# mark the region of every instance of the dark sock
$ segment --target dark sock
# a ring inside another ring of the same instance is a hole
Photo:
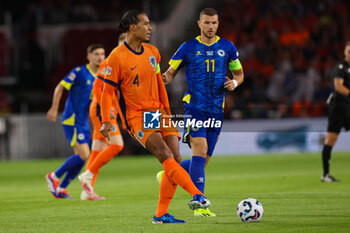
[[[60,187],[65,189],[70,183],[80,172],[85,163],[85,161],[81,159],[80,161],[76,163],[76,166],[71,168],[71,169],[66,172],[66,175],[62,181],[59,186]]]
[[[199,156],[192,156],[191,159],[189,173],[192,180],[196,187],[204,194],[205,182],[205,173],[204,169],[206,160],[206,158]]]
[[[329,165],[331,157],[331,154],[332,146],[324,145],[322,153],[323,169],[324,175],[328,174],[329,172]]]
[[[180,165],[189,173],[190,168],[190,164],[191,160],[189,159],[181,161],[181,164]]]
[[[79,164],[80,164],[85,161],[83,160],[82,160],[78,154],[75,154],[66,159],[66,161],[55,171],[55,175],[59,178],[61,178],[61,177],[64,173],[69,171],[73,169]]]

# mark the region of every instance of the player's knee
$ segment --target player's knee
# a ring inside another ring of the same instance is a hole
[[[124,146],[124,144],[111,144],[111,145],[114,149],[115,152],[118,153],[123,150]]]
[[[207,154],[208,151],[207,146],[201,146],[203,147],[199,147],[193,148],[192,146],[192,155],[198,156],[206,158]]]
[[[205,158],[207,154],[208,150],[208,147],[206,142],[202,141],[198,141],[192,140],[194,141],[191,141],[192,154],[198,156],[204,157]]]
[[[156,153],[159,155],[171,155],[171,151],[164,145],[165,146],[160,146],[160,147],[156,149]]]
[[[336,133],[328,133],[325,140],[325,145],[334,146],[337,140],[338,136]]]
[[[176,162],[180,164],[182,160],[182,156],[179,154],[174,154],[174,158]]]
[[[124,145],[123,140],[122,142],[114,143],[110,144],[113,145],[117,146],[121,148],[121,151],[124,147]]]
[[[84,152],[83,152],[78,155],[82,158],[80,159],[86,160],[90,159],[89,158],[90,153]]]
[[[112,136],[110,139],[110,144],[116,145],[124,147],[124,144],[123,139],[121,135],[115,135],[117,136]]]
[[[337,140],[333,138],[329,138],[331,139],[326,139],[325,141],[325,145],[332,146],[334,146]]]
[[[158,158],[161,163],[162,163],[166,160],[173,157],[173,155],[169,148],[165,145],[165,142],[164,145],[160,145],[160,146],[155,148],[155,150],[153,150],[153,154]]]

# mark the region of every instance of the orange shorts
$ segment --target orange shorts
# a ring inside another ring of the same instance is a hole
[[[102,125],[99,117],[97,116],[90,116],[91,122],[92,120],[93,128],[93,133],[92,140],[102,140],[108,143],[106,139],[100,132],[100,130]],[[118,125],[116,119],[111,119],[111,122],[114,127],[114,128],[109,134],[110,136],[121,135],[121,133]]]
[[[144,121],[144,116],[139,116],[127,121],[127,123],[129,128],[128,131],[134,139],[138,141],[142,146],[146,148],[146,142],[150,135],[151,135],[155,132],[160,132],[163,138],[167,136],[173,135],[178,137],[180,141],[181,137],[178,131],[175,126],[169,122],[172,122],[168,119],[165,119],[165,121],[163,121],[163,117],[160,117],[160,123],[159,127],[151,128],[144,128],[148,126],[147,125]],[[152,117],[148,119],[152,119],[154,117]]]

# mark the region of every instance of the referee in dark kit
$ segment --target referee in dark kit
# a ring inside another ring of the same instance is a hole
[[[327,133],[322,153],[323,171],[322,182],[335,182],[339,180],[330,175],[329,169],[331,156],[331,152],[338,138],[340,131],[344,126],[345,130],[350,130],[350,41],[348,41],[345,46],[344,52],[345,58],[343,62],[337,65],[335,70],[333,84],[334,82],[334,92],[330,96],[327,102],[328,106],[328,124]]]

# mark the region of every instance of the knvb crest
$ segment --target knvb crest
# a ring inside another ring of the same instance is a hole
[[[161,114],[158,109],[156,112],[145,111],[143,114],[143,128],[146,129],[160,129],[161,123]]]
[[[157,62],[155,57],[154,56],[150,56],[152,57],[149,57],[149,59],[151,66],[155,68],[157,66]]]

